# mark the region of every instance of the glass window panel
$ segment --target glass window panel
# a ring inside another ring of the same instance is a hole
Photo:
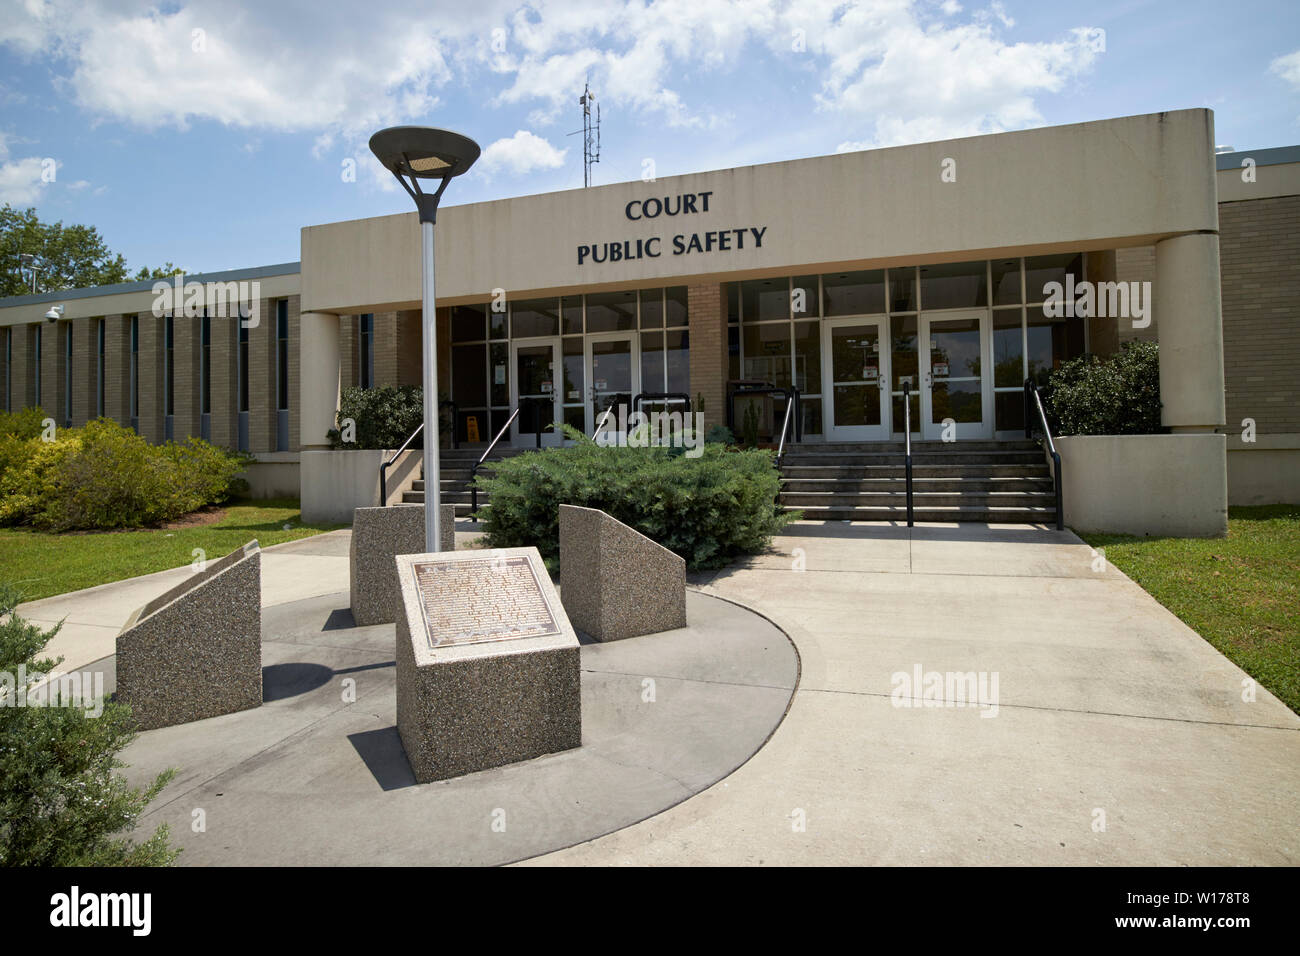
[[[583,391],[585,387],[585,362],[582,338],[567,338],[563,340],[563,355],[564,379],[562,400],[566,403],[583,403]]]
[[[917,321],[915,316],[895,317],[890,319],[891,333],[891,391],[901,391],[904,377],[907,377],[914,392],[918,389],[920,382],[918,375],[918,344]],[[901,418],[896,418],[896,422],[901,422]]]
[[[945,319],[930,322],[929,327],[931,372],[934,379],[948,379],[977,378],[981,377],[980,324],[978,319],[963,319],[957,320]],[[933,371],[936,365],[947,366],[947,374]]]
[[[739,328],[731,325],[728,329],[728,379],[733,380],[740,380],[740,339]]]
[[[939,309],[983,307],[987,305],[987,290],[986,261],[970,262],[924,266],[920,268],[921,300],[922,308],[928,311]]]
[[[667,387],[666,391],[689,394],[690,382],[689,357],[689,332],[686,330],[666,331],[666,357]]]
[[[688,295],[686,286],[678,286],[665,289],[665,314],[667,327],[685,327],[688,323]]]
[[[981,384],[978,380],[934,381],[931,391],[932,424],[942,424],[948,417],[959,423],[978,423],[982,421],[982,403]]]
[[[820,323],[816,321],[794,322],[795,376],[794,385],[804,394],[819,394],[821,390],[821,356]]]
[[[485,336],[485,314],[486,306],[482,304],[455,306],[451,307],[451,341],[458,342],[483,340]]]
[[[489,338],[494,339],[508,339],[508,314],[505,302],[500,302],[500,311],[494,311],[491,307],[486,308],[489,328]]]
[[[563,421],[567,424],[581,432],[585,431],[585,405],[577,405],[563,407]]]
[[[903,406],[903,400],[901,395],[894,395],[892,399],[892,427],[895,432],[902,433],[905,425]],[[909,397],[911,432],[916,433],[921,432],[921,421],[919,400],[920,396],[918,392],[912,391]]]
[[[479,407],[487,405],[486,359],[487,355],[487,345],[453,345],[452,350],[452,399],[463,407]]]
[[[791,298],[791,312],[796,319],[808,317],[815,318],[819,316],[818,288],[818,276],[796,276],[792,284]]]
[[[1052,282],[1060,283],[1064,288],[1067,273],[1073,274],[1076,287],[1083,278],[1083,256],[1080,252],[1047,256],[1027,257],[1025,261],[1025,281],[1026,295],[1029,303],[1041,303],[1047,298],[1045,287]]]
[[[790,319],[789,280],[786,278],[752,280],[740,283],[743,320],[747,323],[759,321],[785,319]]]
[[[1021,298],[1020,265],[1018,258],[1009,260],[993,260],[991,264],[993,295],[993,306],[1020,304]]]
[[[636,308],[637,304],[635,291],[621,291],[593,294],[586,296],[586,332],[591,333],[636,329]]]
[[[581,334],[583,330],[582,297],[578,296],[566,296],[561,298],[562,333],[566,335],[573,334]]]
[[[1083,353],[1083,319],[1053,318],[1045,315],[1041,306],[1028,309],[1026,336],[1029,375],[1038,385],[1045,385],[1051,371],[1065,361]]]
[[[647,392],[659,392],[664,390],[665,374],[665,361],[662,331],[641,334],[641,390]]]
[[[1024,393],[1022,389],[1011,392],[995,391],[995,428],[999,431],[1024,430]]]
[[[494,406],[504,406],[509,404],[509,346],[505,343],[493,343],[490,348],[489,384],[490,392],[490,404]]]
[[[664,313],[663,290],[659,289],[640,290],[640,324],[643,329],[663,328],[664,323]]]
[[[1023,354],[1023,338],[1020,308],[995,310],[993,314],[993,339],[994,383],[995,387],[1002,387],[1022,385],[1024,381]]]
[[[914,267],[888,269],[889,287],[889,312],[908,312],[917,310],[916,286],[915,275],[916,271]]]
[[[740,307],[739,284],[734,282],[727,285],[727,319],[729,323],[738,323],[740,320]]]
[[[522,338],[540,336],[553,336],[559,334],[559,299],[538,299],[536,300],[522,300],[511,304],[511,329],[513,338]]]
[[[885,307],[884,270],[826,274],[822,276],[823,313],[825,317],[884,313]]]
[[[456,424],[458,441],[465,442],[485,443],[490,441],[494,434],[487,434],[490,426],[488,410],[484,408],[467,408],[463,406],[458,407],[459,416]],[[471,434],[471,423],[474,429]]]
[[[822,417],[822,400],[818,398],[809,398],[800,396],[800,409],[802,416],[802,431],[805,436],[812,435],[819,435],[823,434]]]
[[[788,322],[768,325],[746,325],[743,330],[743,378],[747,380],[760,380],[769,382],[778,387],[786,387],[791,383],[790,326]]]

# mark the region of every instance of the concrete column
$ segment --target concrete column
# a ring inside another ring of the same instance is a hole
[[[303,313],[300,318],[298,355],[300,366],[297,391],[300,426],[299,442],[302,450],[320,450],[328,447],[326,433],[335,426],[340,390],[339,316],[331,313]]]
[[[688,314],[690,389],[694,411],[697,394],[702,396],[705,403],[705,427],[726,423],[725,390],[727,375],[727,348],[726,305],[723,285],[714,284],[688,286]]]
[[[1087,319],[1088,351],[1099,356],[1110,356],[1119,350],[1119,322],[1131,322],[1132,319],[1094,316]],[[1117,262],[1115,249],[1087,253],[1085,270],[1087,280],[1094,284],[1117,281]]]
[[[1225,405],[1218,235],[1203,233],[1175,237],[1155,243],[1154,313],[1159,319],[1160,385],[1162,404],[1162,423],[1177,432],[1208,432],[1225,423]]]
[[[139,378],[139,433],[150,442],[158,445],[164,441],[165,390],[165,318],[157,317],[149,313],[143,313],[138,316],[139,332],[138,374]]]

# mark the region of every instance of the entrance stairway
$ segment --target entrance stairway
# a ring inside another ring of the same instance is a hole
[[[456,517],[467,517],[471,514],[472,498],[470,483],[473,466],[482,454],[483,448],[442,449],[440,459],[440,473],[441,503],[454,505]],[[485,477],[491,475],[492,463],[529,449],[510,448],[498,445],[487,460],[478,468],[478,474]],[[419,478],[413,484],[411,489],[403,493],[403,503],[424,503],[426,482],[422,463]],[[488,495],[480,488],[477,503],[481,509],[488,501]]]
[[[912,442],[914,519],[918,522],[973,521],[1007,523],[1055,523],[1056,517],[1054,485],[1041,447],[1037,441],[966,441],[951,442]],[[787,447],[781,467],[780,505],[786,510],[800,510],[810,520],[906,520],[904,448],[903,442],[809,443]]]

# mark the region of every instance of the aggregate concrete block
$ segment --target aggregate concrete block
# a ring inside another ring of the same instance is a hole
[[[359,626],[394,622],[400,614],[398,578],[394,558],[398,555],[423,553],[425,549],[425,506],[421,504],[355,508],[350,549],[350,604],[355,623]],[[454,505],[441,505],[440,546],[443,553],[455,551]]]

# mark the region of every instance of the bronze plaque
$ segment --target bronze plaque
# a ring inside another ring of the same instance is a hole
[[[425,626],[430,647],[498,641],[560,634],[555,616],[531,561],[525,556],[491,558],[414,563],[413,568]]]

